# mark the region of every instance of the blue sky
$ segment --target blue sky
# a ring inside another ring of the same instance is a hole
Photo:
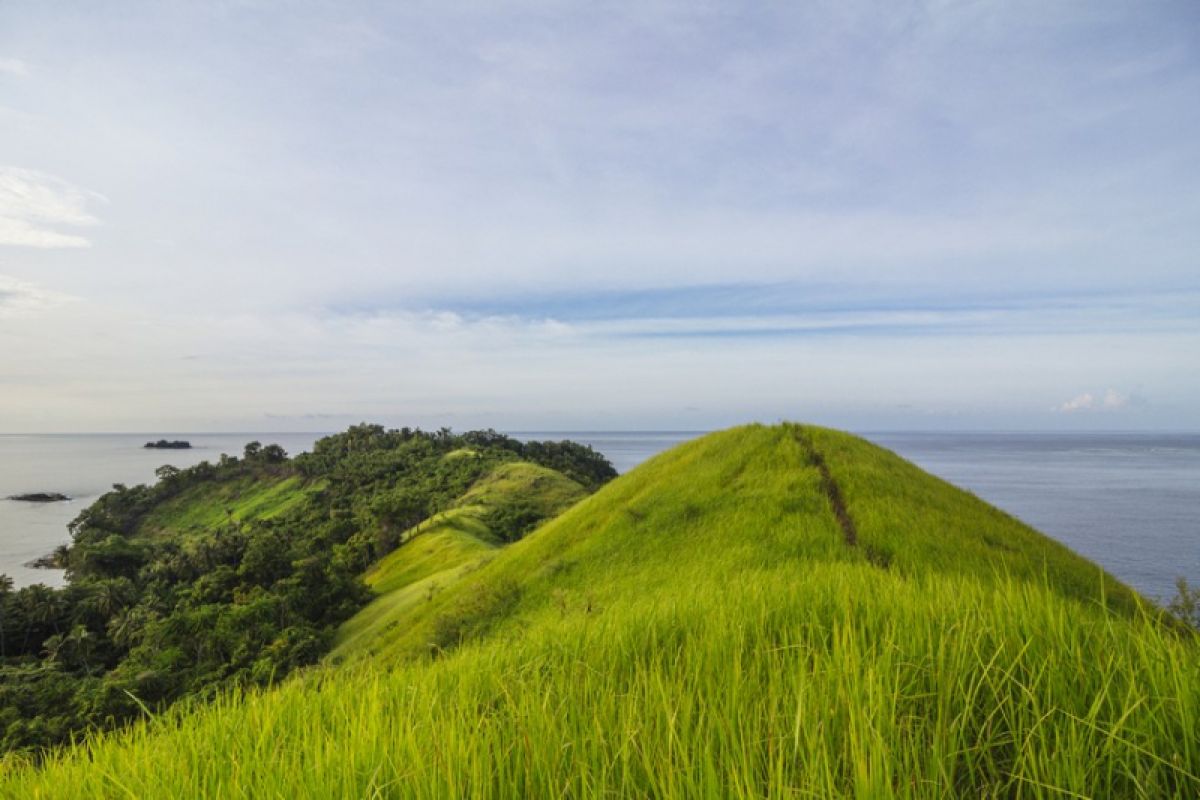
[[[356,421],[517,429],[709,428],[749,420],[800,419],[853,428],[1200,429],[1200,7],[1191,2],[721,4],[416,3],[45,3],[10,0],[0,6],[0,431],[332,429]]]

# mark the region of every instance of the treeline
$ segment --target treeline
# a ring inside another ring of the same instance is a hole
[[[321,499],[349,533],[344,544],[335,548],[335,556],[359,573],[398,545],[403,532],[430,516],[448,508],[477,480],[503,462],[517,460],[529,461],[558,471],[592,491],[617,475],[610,462],[591,448],[572,442],[522,442],[489,429],[457,435],[445,428],[432,433],[410,428],[387,430],[377,425],[357,425],[340,434],[317,441],[312,451],[295,458],[294,467],[307,478],[327,481]]]
[[[55,554],[67,570],[68,586],[57,590],[38,585],[14,591],[11,580],[0,575],[0,749],[40,749],[62,742],[88,728],[114,726],[187,695],[203,694],[234,682],[266,684],[327,653],[335,629],[370,598],[359,577],[365,567],[397,545],[404,530],[454,503],[473,483],[501,462],[524,459],[559,470],[593,490],[616,474],[609,463],[593,450],[573,443],[523,443],[489,430],[462,434],[360,425],[317,442],[312,452],[292,459],[277,445],[248,444],[240,458],[226,456],[185,469],[159,468],[154,486],[114,486],[71,523],[72,543]],[[202,533],[141,535],[139,525],[160,504],[192,488],[247,478],[302,478],[305,500],[273,519],[239,522],[233,518]]]

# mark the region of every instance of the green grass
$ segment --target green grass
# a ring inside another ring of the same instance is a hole
[[[496,548],[487,539],[487,529],[473,515],[459,508],[438,516],[423,526],[419,535],[382,560],[366,577],[366,581],[379,596],[340,627],[331,659],[341,660],[354,655],[374,655],[391,647],[405,620],[418,603],[425,602],[443,586],[454,583],[468,572],[470,567]]]
[[[139,524],[138,534],[153,537],[176,536],[186,541],[191,534],[208,531],[234,523],[243,523],[278,516],[304,502],[311,492],[320,491],[321,483],[308,483],[298,476],[264,476],[246,475],[231,480],[203,483],[189,488],[155,507]]]
[[[516,461],[502,464],[472,486],[457,503],[457,507],[479,506],[493,508],[519,501],[535,503],[549,513],[558,511],[576,502],[587,494],[581,485],[558,472],[529,462]]]
[[[126,732],[101,735],[39,769],[7,764],[0,795],[16,797],[902,797],[1200,797],[1200,647],[1093,565],[973,497],[852,436],[811,428],[749,426],[708,436],[658,456],[481,564],[452,524],[434,525],[396,553],[428,540],[386,571],[398,606],[387,637],[361,630],[375,655],[309,671],[272,690],[223,696],[210,704],[191,704]],[[859,536],[848,545],[813,458],[814,448],[836,481]],[[470,565],[474,568],[435,593],[424,582]]]
[[[389,593],[495,549],[495,545],[490,542],[490,533],[472,509],[455,509],[434,516],[409,533],[411,537],[405,544],[378,562],[363,578],[379,595]]]
[[[550,517],[584,497],[587,492],[577,483],[552,470],[527,462],[511,462],[502,464],[474,484],[452,509],[430,518],[405,534],[405,543],[376,564],[365,576],[365,581],[380,596],[341,626],[331,657],[334,661],[362,655],[374,656],[392,650],[408,633],[408,622],[416,607],[473,572],[500,543],[486,523],[487,514],[519,502],[531,505]]]

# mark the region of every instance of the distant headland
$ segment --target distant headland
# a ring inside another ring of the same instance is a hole
[[[143,447],[150,449],[191,449],[191,444],[187,441],[179,440],[169,441],[165,439],[161,439],[157,441],[147,442]]]

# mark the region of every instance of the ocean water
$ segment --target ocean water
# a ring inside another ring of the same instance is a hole
[[[1200,585],[1200,434],[1159,434],[867,433],[866,437],[1008,512],[1092,560],[1153,599],[1170,599],[1174,594],[1176,576],[1186,577],[1193,586]]]
[[[1018,517],[1094,561],[1149,596],[1162,599],[1172,596],[1176,575],[1200,584],[1200,434],[1055,434],[875,432],[866,437]],[[18,586],[39,582],[57,586],[63,580],[59,571],[28,568],[24,565],[70,539],[66,526],[80,510],[115,483],[137,484],[154,480],[154,469],[167,463],[180,467],[218,458],[221,453],[239,454],[247,440],[281,444],[291,455],[308,449],[321,434],[125,434],[119,435],[0,435],[0,498],[27,492],[61,492],[74,498],[68,503],[30,504],[0,499],[0,573],[8,573]],[[622,473],[671,446],[701,434],[693,432],[514,432],[517,439],[569,439],[594,446]],[[141,447],[148,439],[189,439],[194,449],[184,451],[147,450]]]

